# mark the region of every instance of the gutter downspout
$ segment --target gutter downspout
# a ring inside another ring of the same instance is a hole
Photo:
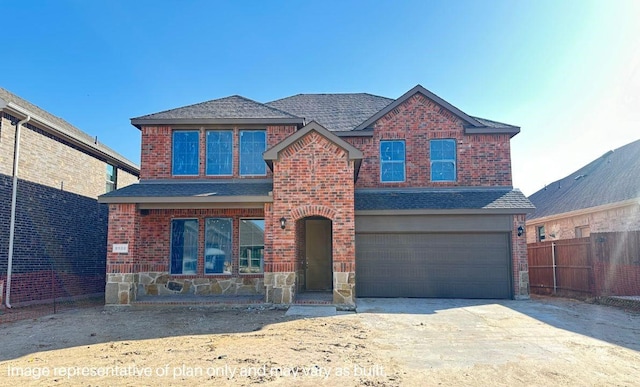
[[[17,195],[18,173],[21,126],[31,120],[31,116],[27,114],[26,118],[18,122],[16,126],[15,137],[13,167],[12,197],[11,202],[10,229],[8,259],[7,274],[6,293],[5,304],[7,308],[11,309],[10,299],[11,283],[12,265],[14,245],[16,208]]]

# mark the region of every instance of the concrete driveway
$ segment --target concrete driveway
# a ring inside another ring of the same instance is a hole
[[[511,385],[637,385],[640,380],[640,314],[609,307],[556,298],[542,298],[530,301],[415,299],[359,299],[357,311],[363,318],[363,322],[373,330],[381,332],[374,340],[386,356],[396,361],[405,371],[405,381],[442,381],[448,385],[481,385],[488,384]]]

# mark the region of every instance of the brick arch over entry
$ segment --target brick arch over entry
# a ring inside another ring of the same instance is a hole
[[[336,216],[336,211],[329,207],[322,205],[306,205],[295,208],[291,212],[292,220],[296,221],[303,218],[311,216],[321,216],[329,219],[334,220]]]

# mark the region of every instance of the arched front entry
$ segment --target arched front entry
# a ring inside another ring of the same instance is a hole
[[[332,233],[332,221],[327,218],[319,216],[310,216],[298,220],[296,226],[296,243],[298,255],[298,292],[331,292],[333,289],[333,256]]]

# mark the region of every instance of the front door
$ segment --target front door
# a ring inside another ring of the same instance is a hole
[[[305,289],[311,291],[328,291],[332,290],[332,246],[331,221],[327,219],[306,219],[306,284]]]

